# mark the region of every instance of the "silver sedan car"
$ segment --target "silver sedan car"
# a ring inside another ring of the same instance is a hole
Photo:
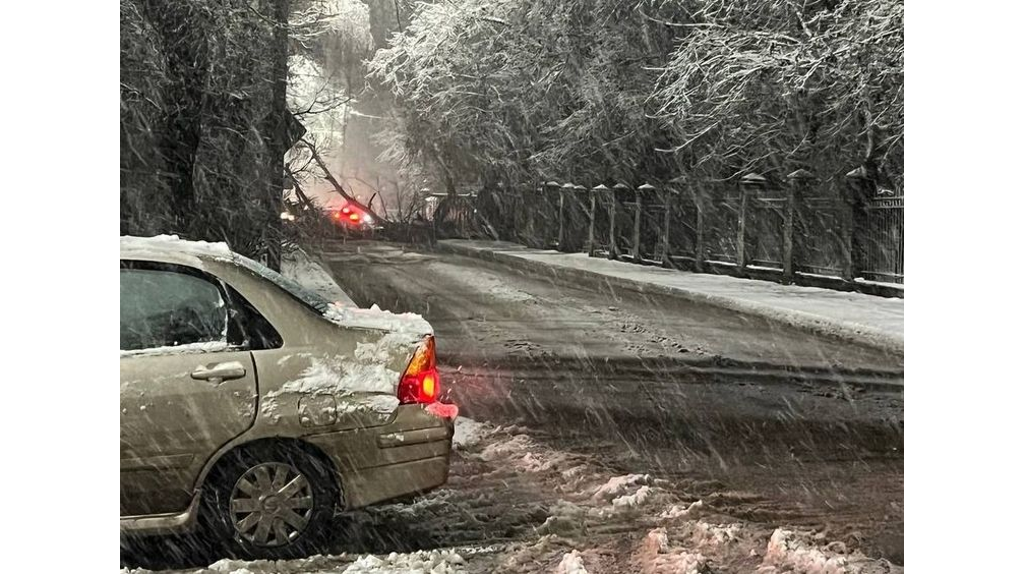
[[[260,264],[229,251],[225,245],[161,238],[122,237],[120,257],[120,351],[121,529],[127,534],[151,534],[203,528],[233,555],[250,558],[285,558],[315,553],[326,540],[328,522],[334,513],[431,490],[447,480],[456,406],[439,402],[440,388],[432,329],[419,316],[334,305]]]

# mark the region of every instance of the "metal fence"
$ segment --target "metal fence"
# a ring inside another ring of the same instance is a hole
[[[453,197],[441,196],[436,203],[436,207],[431,215],[431,220],[433,224],[433,232],[437,237],[446,238],[473,238],[486,236],[486,231],[483,227],[483,222],[478,215],[478,209],[481,203],[481,197],[477,195],[458,195]]]
[[[781,182],[773,182],[753,172],[733,183],[664,186],[615,184],[588,188],[570,183],[549,182],[516,190],[497,190],[500,197],[481,209],[489,220],[502,222],[496,233],[503,239],[516,241],[532,247],[588,252],[591,256],[710,272],[873,292],[869,283],[903,284],[903,197],[877,191],[853,171],[839,184],[818,182],[810,173],[798,169]]]
[[[903,283],[903,253],[904,225],[903,218],[904,198],[900,196],[873,197],[864,206],[865,214],[860,243],[861,247],[858,253],[860,275],[866,279],[885,282]]]
[[[698,196],[695,190],[686,190],[670,194],[668,204],[668,229],[672,231],[667,234],[668,240],[666,259],[670,265],[681,267],[695,267],[697,259],[695,254],[704,249],[703,237],[699,236],[698,231],[704,221]]]

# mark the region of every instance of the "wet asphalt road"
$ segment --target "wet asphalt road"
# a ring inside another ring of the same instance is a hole
[[[337,281],[361,305],[422,314],[435,327],[443,379],[463,414],[478,420],[523,425],[537,439],[556,449],[591,457],[597,464],[618,473],[649,473],[669,480],[681,493],[702,499],[719,513],[772,526],[816,527],[869,555],[903,563],[903,412],[902,357],[810,335],[760,319],[671,298],[581,287],[460,256],[408,250],[380,243],[334,244],[321,254]]]

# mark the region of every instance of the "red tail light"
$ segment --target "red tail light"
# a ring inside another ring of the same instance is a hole
[[[403,375],[398,388],[398,397],[401,404],[426,403],[434,403],[440,394],[440,383],[439,376],[436,366],[435,345],[433,336],[428,336],[424,344],[418,348]]]

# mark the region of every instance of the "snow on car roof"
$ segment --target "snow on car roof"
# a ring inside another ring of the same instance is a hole
[[[214,259],[232,262],[258,274],[294,295],[321,314],[328,320],[340,326],[379,330],[421,336],[433,334],[432,326],[417,313],[394,313],[382,310],[375,304],[369,309],[362,309],[351,306],[338,306],[307,288],[254,261],[232,252],[227,243],[184,240],[175,235],[160,235],[151,237],[125,236],[120,237],[121,257],[162,258],[170,257],[180,261],[184,260],[201,267],[201,259]]]
[[[120,249],[122,254],[142,255],[157,254],[177,254],[220,259],[233,259],[234,254],[226,243],[185,240],[176,235],[160,235],[150,237],[128,236],[120,236]]]

